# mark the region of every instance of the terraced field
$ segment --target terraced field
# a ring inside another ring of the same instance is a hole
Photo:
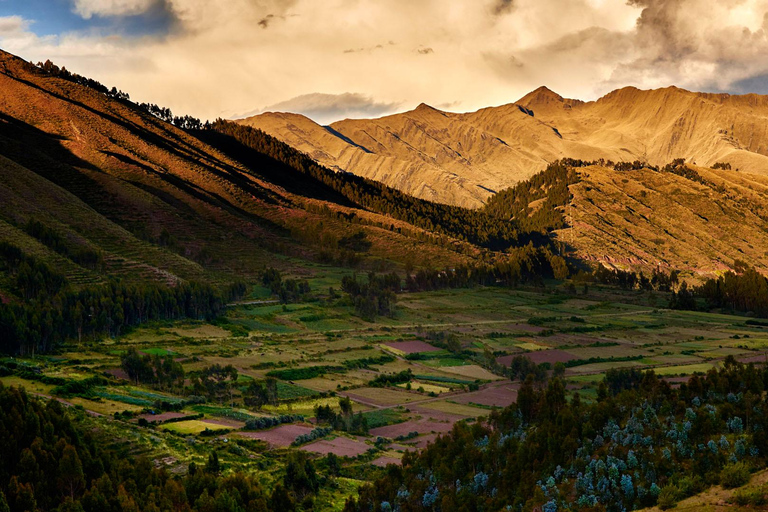
[[[149,434],[154,441],[140,449],[178,468],[204,455],[206,447],[242,443],[249,459],[221,452],[223,459],[254,461],[269,451],[276,468],[282,467],[284,454],[297,448],[318,459],[336,453],[350,473],[376,471],[388,463],[398,463],[404,452],[422,448],[460,421],[473,421],[515,401],[520,383],[505,376],[515,357],[525,356],[549,373],[558,366],[571,393],[579,393],[584,401],[596,400],[597,387],[607,370],[620,367],[651,368],[675,386],[693,374],[718,366],[729,355],[745,361],[765,361],[768,356],[768,328],[739,317],[711,313],[670,311],[649,305],[647,297],[623,296],[621,291],[593,286],[588,295],[572,295],[559,288],[513,290],[482,288],[400,295],[397,316],[370,323],[356,317],[348,304],[233,305],[224,324],[244,327],[248,336],[236,336],[220,326],[194,321],[152,324],[119,338],[65,347],[58,356],[19,362],[40,373],[20,372],[0,377],[4,385],[23,386],[36,395],[55,397],[65,405],[87,411],[104,428]],[[167,357],[180,363],[189,379],[213,365],[233,366],[239,377],[228,393],[215,397],[192,397],[185,391],[127,381],[120,360],[131,348],[148,357]],[[351,435],[316,420],[318,406],[340,414],[343,398],[350,398],[351,418],[360,413],[368,429]],[[275,375],[275,402],[257,406],[243,404],[249,385],[268,382]],[[84,382],[98,376],[102,381],[85,391],[61,396],[58,386],[67,382]],[[344,319],[344,323],[318,328],[317,311],[324,311],[325,318]],[[190,441],[197,447],[193,453],[185,452]]]

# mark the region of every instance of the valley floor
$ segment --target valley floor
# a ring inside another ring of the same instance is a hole
[[[191,461],[203,466],[210,453],[216,450],[224,467],[256,473],[264,486],[270,489],[283,478],[287,454],[298,449],[315,457],[320,472],[327,478],[314,504],[318,510],[340,510],[347,498],[389,464],[399,464],[405,453],[425,446],[460,421],[476,421],[495,409],[515,402],[519,383],[504,376],[515,355],[525,354],[537,363],[564,364],[568,389],[588,402],[596,398],[598,385],[607,369],[619,367],[651,368],[675,385],[719,365],[727,355],[742,361],[764,361],[768,356],[768,328],[747,318],[711,313],[671,311],[663,308],[669,298],[659,293],[643,295],[593,286],[577,290],[551,286],[541,289],[478,288],[399,295],[396,317],[369,322],[359,319],[343,299],[321,299],[295,304],[274,304],[265,289],[254,289],[251,297],[229,308],[227,317],[213,324],[201,322],[157,323],[116,338],[66,346],[56,355],[0,363],[14,369],[0,379],[4,385],[21,386],[40,397],[52,397],[83,413],[78,419],[109,439],[108,446],[126,454],[144,455],[173,472],[185,473]],[[120,359],[132,348],[142,355],[172,356],[189,377],[212,365],[234,366],[238,380],[228,393],[191,401],[178,390],[129,381]],[[351,399],[353,413],[362,413],[368,432],[317,431],[316,406],[327,406],[338,412],[342,396]],[[259,407],[246,407],[242,401],[251,383],[262,383],[271,377],[277,378],[277,400]],[[96,375],[104,379],[85,390],[63,393],[61,383],[81,382]],[[275,427],[255,428],[257,420],[298,415]],[[311,284],[314,289],[326,289],[335,279],[318,273]],[[341,458],[341,468],[331,476],[327,466],[329,452]]]

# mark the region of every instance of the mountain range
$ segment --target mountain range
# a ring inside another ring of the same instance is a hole
[[[591,102],[564,98],[542,86],[513,103],[466,113],[444,112],[424,104],[411,111],[376,119],[343,120],[324,127],[299,114],[266,113],[238,121],[242,124],[258,128],[304,152],[323,165],[374,179],[418,197],[477,209],[495,193],[531,176],[556,159],[567,157],[586,160],[641,161],[660,167],[679,157],[706,167],[725,161],[735,170],[764,175],[768,169],[768,96],[696,93],[673,87],[646,91],[631,87],[619,89]]]
[[[564,99],[542,87],[513,104],[462,114],[445,113],[424,105],[412,111],[375,120],[346,120],[325,128],[298,114],[270,113],[233,123],[221,120],[208,129],[183,130],[130,102],[62,78],[6,53],[0,55],[0,240],[19,246],[78,284],[97,284],[112,276],[130,280],[200,280],[224,282],[235,276],[257,275],[266,264],[307,272],[294,258],[348,265],[360,258],[356,237],[363,237],[367,266],[382,269],[404,264],[430,268],[498,261],[532,240],[558,242],[574,260],[633,270],[677,269],[696,277],[714,275],[742,260],[768,272],[768,188],[765,123],[767,97],[700,94],[673,88],[651,91],[625,88],[590,103]],[[574,180],[559,174],[548,183],[535,178],[550,162],[565,157],[592,161],[574,163]],[[40,223],[61,238],[68,251],[56,250],[31,234],[30,223]],[[66,254],[81,250],[98,252],[104,258],[101,269],[81,265]],[[639,160],[630,166],[614,163]]]

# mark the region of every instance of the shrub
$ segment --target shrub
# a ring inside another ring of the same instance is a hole
[[[740,506],[763,506],[768,504],[768,485],[765,484],[755,488],[737,490],[734,494],[733,498],[733,502]]]
[[[668,485],[661,489],[659,494],[657,503],[660,509],[665,510],[675,507],[680,498],[680,491],[678,487],[674,485]]]
[[[739,487],[746,484],[750,478],[750,472],[748,466],[742,462],[739,462],[731,464],[724,467],[720,474],[720,482],[723,487],[728,488],[732,488]]]

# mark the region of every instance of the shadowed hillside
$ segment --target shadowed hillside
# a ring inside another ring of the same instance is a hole
[[[76,284],[102,283],[107,276],[172,283],[179,280],[229,281],[234,276],[256,275],[266,264],[282,266],[288,255],[309,258],[345,258],[337,240],[363,230],[371,243],[366,255],[375,259],[402,260],[419,246],[418,263],[465,261],[478,252],[470,246],[450,242],[450,233],[442,235],[445,242],[403,222],[367,211],[308,176],[298,188],[292,182],[303,179],[287,165],[262,154],[245,165],[186,132],[151,115],[128,101],[112,98],[96,90],[62,79],[4,52],[0,56],[0,197],[0,238],[41,258]],[[40,223],[73,251],[88,249],[101,255],[104,265],[88,269],[37,240],[24,229],[32,221]]]

